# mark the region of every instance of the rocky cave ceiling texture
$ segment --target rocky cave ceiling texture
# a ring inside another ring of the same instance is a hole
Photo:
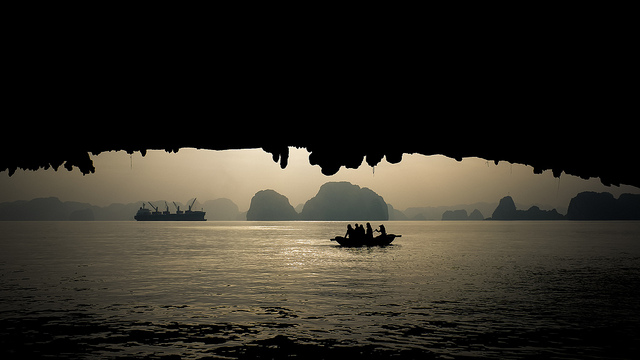
[[[367,125],[348,126],[332,123],[301,123],[296,127],[276,124],[262,127],[230,125],[213,130],[204,124],[192,130],[152,132],[143,131],[122,133],[91,131],[83,128],[51,131],[32,138],[25,134],[14,134],[14,138],[23,141],[3,143],[0,169],[11,175],[18,169],[32,170],[63,167],[71,171],[75,166],[84,174],[99,172],[94,166],[89,154],[120,150],[145,154],[148,149],[160,149],[173,152],[185,147],[216,150],[254,148],[261,148],[273,155],[273,160],[279,162],[282,168],[286,168],[290,146],[305,148],[310,152],[309,159],[311,164],[320,166],[324,175],[333,175],[342,166],[355,169],[365,163],[373,167],[384,158],[391,163],[401,162],[403,154],[443,155],[459,160],[465,157],[477,157],[496,162],[502,161],[531,165],[536,173],[549,169],[557,177],[564,173],[586,178],[597,177],[606,185],[628,184],[640,187],[640,172],[638,168],[638,147],[634,128],[625,129],[597,124],[578,128],[550,124],[512,123],[507,127],[490,123],[472,126],[448,123],[418,124],[381,122]]]
[[[495,30],[479,27],[446,36],[420,32],[416,39],[390,35],[388,44],[375,36],[366,38],[373,43],[364,46],[350,37],[335,39],[319,49],[316,41],[284,42],[282,48],[273,49],[274,39],[259,31],[237,39],[226,35],[204,41],[176,35],[176,42],[167,44],[166,36],[144,36],[144,40],[129,33],[113,34],[109,27],[100,39],[70,26],[71,32],[60,37],[53,26],[18,40],[21,49],[10,51],[5,101],[4,136],[0,146],[0,170],[13,174],[17,169],[78,168],[84,173],[97,172],[89,155],[118,149],[131,152],[161,149],[174,152],[184,147],[218,150],[263,147],[285,168],[289,146],[303,147],[310,151],[309,162],[321,167],[324,174],[333,175],[342,166],[353,168],[364,163],[375,165],[384,157],[393,164],[406,153],[441,154],[457,159],[471,157],[531,165],[536,173],[550,169],[556,177],[564,173],[586,178],[599,177],[605,185],[640,185],[636,95],[632,90],[637,82],[637,59],[632,32],[612,26],[589,20],[578,26],[564,20],[545,31],[528,23],[515,31],[498,25]]]

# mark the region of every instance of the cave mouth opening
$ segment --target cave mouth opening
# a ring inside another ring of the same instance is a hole
[[[591,138],[581,138],[573,142],[571,137],[564,138],[558,134],[549,139],[542,137],[538,139],[533,135],[521,138],[493,134],[495,140],[489,141],[484,132],[478,131],[473,138],[452,140],[438,138],[438,134],[378,132],[359,135],[354,141],[349,129],[339,134],[316,134],[305,137],[263,136],[263,138],[237,140],[232,137],[215,142],[203,135],[196,135],[183,141],[147,139],[143,136],[115,141],[98,139],[76,143],[67,142],[55,143],[48,141],[31,143],[4,149],[4,153],[10,155],[0,158],[0,171],[7,171],[10,177],[18,169],[33,170],[65,167],[68,171],[76,167],[84,174],[94,173],[96,169],[90,155],[97,155],[103,152],[123,150],[130,154],[137,152],[143,155],[153,149],[176,152],[183,148],[192,148],[210,150],[232,150],[260,148],[269,153],[274,161],[278,162],[281,168],[286,168],[289,162],[290,148],[304,148],[309,152],[309,162],[320,167],[323,174],[328,176],[336,174],[342,168],[355,169],[365,163],[374,168],[383,159],[392,164],[401,162],[404,154],[441,155],[460,161],[464,158],[477,157],[497,164],[504,161],[514,164],[531,165],[536,175],[550,169],[556,178],[564,173],[577,176],[583,179],[598,178],[606,186],[623,184],[640,187],[640,174],[633,166],[636,151],[629,151],[629,144],[623,138],[618,147],[592,146],[601,143]],[[543,140],[549,141],[550,146],[544,146]]]
[[[191,147],[138,151],[106,151],[88,155],[95,170],[85,178],[81,171],[62,171],[66,164],[59,165],[60,175],[52,168],[39,174],[32,172],[19,172],[15,178],[5,177],[6,189],[15,188],[15,194],[4,196],[4,202],[31,198],[54,197],[67,201],[84,202],[106,206],[112,203],[127,203],[143,200],[162,199],[180,201],[195,197],[206,201],[221,198],[231,199],[243,210],[248,209],[251,197],[258,191],[272,189],[287,197],[296,208],[314,196],[322,185],[331,182],[346,182],[373,190],[397,210],[418,207],[451,206],[459,204],[493,203],[506,196],[512,196],[518,207],[525,209],[534,205],[544,210],[557,209],[561,214],[565,213],[571,198],[584,191],[612,193],[616,197],[624,193],[640,193],[639,189],[627,185],[608,190],[597,177],[586,181],[564,173],[557,174],[549,169],[537,174],[532,166],[502,161],[488,160],[473,156],[455,158],[441,154],[403,153],[394,159],[392,154],[355,152],[349,159],[339,158],[335,163],[335,173],[328,175],[325,167],[314,161],[314,149],[301,146],[290,146],[285,149],[261,148],[215,150]],[[37,185],[37,191],[17,184],[22,181]]]

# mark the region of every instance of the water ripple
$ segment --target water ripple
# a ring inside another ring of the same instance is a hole
[[[508,223],[479,224],[389,223],[403,235],[400,245],[388,248],[341,249],[326,240],[338,232],[332,223],[261,224],[256,227],[244,223],[206,224],[189,227],[161,224],[140,231],[140,223],[101,224],[106,233],[83,233],[72,224],[60,223],[60,234],[50,234],[58,243],[25,234],[39,225],[2,224],[5,238],[0,239],[0,355],[2,359],[40,357],[87,359],[136,358],[158,359],[181,358],[290,358],[319,359],[341,357],[360,359],[400,358],[433,359],[501,359],[546,358],[579,359],[632,358],[640,349],[640,314],[636,304],[640,294],[640,247],[634,232],[628,237],[608,237],[606,243],[588,234],[624,233],[607,225],[566,222],[565,237],[546,239],[543,223]],[[572,226],[599,228],[595,231],[581,231],[580,239],[570,237]],[[19,242],[10,242],[12,231],[22,234]]]

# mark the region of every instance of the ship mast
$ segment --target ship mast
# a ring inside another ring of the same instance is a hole
[[[194,204],[197,198],[194,198],[194,199],[190,205],[188,206],[189,208],[188,212],[189,211],[191,212],[192,211],[192,207]]]
[[[178,206],[174,201],[173,203],[176,208],[177,208],[177,212],[175,213],[180,214],[181,214],[184,212],[180,210],[180,206]]]
[[[148,203],[155,211],[155,213],[159,213],[158,208],[159,207],[154,206],[152,203],[148,202]]]

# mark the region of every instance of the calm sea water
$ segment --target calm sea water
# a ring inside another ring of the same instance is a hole
[[[303,359],[348,357],[373,359],[391,357],[429,359],[484,358],[488,359],[553,358],[636,358],[640,350],[640,222],[484,222],[385,222],[387,232],[404,235],[387,248],[340,248],[328,239],[345,232],[347,222],[216,222],[194,223],[87,222],[0,222],[0,358],[52,357],[61,358],[283,358],[293,356]]]

